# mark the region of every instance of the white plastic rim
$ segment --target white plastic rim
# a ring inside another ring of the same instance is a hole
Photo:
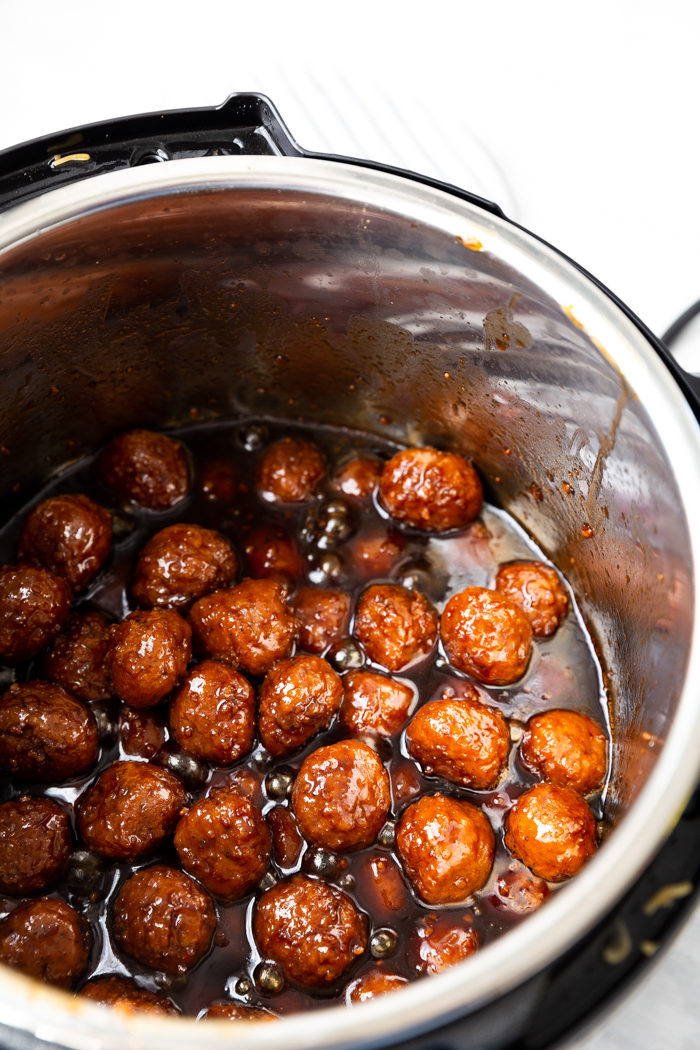
[[[640,873],[678,820],[696,783],[700,766],[700,624],[694,615],[692,639],[684,687],[670,733],[652,773],[629,812],[582,872],[525,922],[452,969],[362,1006],[337,1006],[280,1019],[273,1024],[208,1022],[123,1015],[53,990],[3,968],[0,977],[0,1023],[29,1032],[45,1041],[78,1050],[179,1050],[236,1045],[237,1050],[377,1047],[443,1024],[517,986],[557,958],[609,911]],[[438,229],[468,242],[478,240],[485,250],[519,271],[575,317],[615,364],[643,404],[664,447],[681,496],[695,566],[700,558],[700,429],[685,398],[654,349],[614,302],[556,251],[511,224],[450,194],[402,177],[339,162],[266,156],[187,159],[100,175],[33,199],[0,216],[0,267],[4,251],[62,223],[134,200],[187,192],[261,188],[329,196],[360,202]]]

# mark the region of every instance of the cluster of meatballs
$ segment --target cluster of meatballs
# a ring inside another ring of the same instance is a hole
[[[389,581],[382,567],[403,535],[449,534],[470,525],[482,510],[482,487],[472,464],[459,455],[426,447],[403,450],[387,461],[356,455],[329,477],[327,463],[316,443],[287,436],[263,448],[257,457],[256,496],[267,509],[310,505],[311,528],[343,540],[343,516],[316,498],[321,482],[357,510],[376,505],[397,532],[358,551],[368,579],[357,597],[335,587],[294,586],[304,567],[297,546],[268,523],[248,530],[244,553],[250,577],[241,579],[239,556],[224,534],[180,521],[157,531],[139,553],[130,587],[136,609],[114,624],[96,611],[70,611],[111,557],[112,514],[84,495],[56,495],[37,504],[24,521],[15,564],[0,568],[0,663],[30,670],[0,697],[0,770],[33,791],[0,804],[0,892],[21,900],[0,923],[0,961],[100,1004],[166,1014],[179,1012],[171,1000],[123,974],[100,975],[79,986],[90,965],[94,937],[86,917],[52,891],[65,871],[75,844],[105,860],[139,866],[120,883],[107,920],[115,946],[137,973],[186,974],[209,953],[217,933],[217,908],[256,892],[251,929],[272,990],[287,983],[313,992],[339,987],[351,1005],[403,986],[408,979],[381,962],[352,980],[354,963],[369,950],[371,921],[348,892],[299,862],[305,850],[337,859],[379,843],[392,849],[411,893],[426,910],[415,948],[421,973],[436,973],[478,949],[478,933],[439,907],[468,901],[489,882],[498,840],[482,807],[461,797],[460,789],[486,793],[499,787],[511,759],[511,727],[483,686],[510,686],[526,675],[534,639],[552,636],[569,607],[567,592],[554,568],[537,561],[502,564],[490,588],[466,587],[438,610],[419,589]],[[602,785],[607,765],[607,738],[598,723],[574,710],[557,709],[531,717],[520,740],[517,760],[539,781],[519,795],[504,819],[504,842],[514,861],[493,890],[514,911],[529,911],[547,898],[548,885],[572,877],[596,849],[596,823],[585,797]],[[99,457],[99,480],[113,498],[149,512],[171,511],[191,490],[190,464],[183,445],[161,434],[138,429],[117,437]],[[257,746],[278,775],[265,813],[235,773],[193,801],[180,766],[162,760],[165,716],[172,745],[207,769],[234,767]],[[400,739],[409,758],[439,787],[400,809],[382,755],[382,741]],[[395,677],[437,656],[440,648],[465,688],[422,703],[409,679]],[[122,702],[120,732],[126,755],[92,776],[101,748],[94,706],[115,697]],[[272,1020],[272,1010],[221,1000],[208,1006],[207,1018]],[[213,464],[198,481],[206,499],[234,493],[225,464]],[[75,804],[74,825],[65,805],[41,793],[39,786],[81,780],[87,781]],[[147,862],[164,845],[174,848],[180,866]],[[339,739],[314,749],[313,739],[333,725]],[[279,765],[311,746],[295,774]]]

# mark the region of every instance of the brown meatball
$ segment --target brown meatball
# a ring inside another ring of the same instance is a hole
[[[115,693],[125,702],[135,708],[152,706],[158,703],[179,684],[191,659],[191,627],[175,611],[154,609],[147,611],[135,611],[113,630],[108,658]]]
[[[296,875],[267,890],[257,903],[253,921],[254,936],[262,956],[278,964],[289,979],[305,987],[319,987],[337,980],[367,947],[367,921],[348,896],[323,882],[301,875]]]
[[[260,690],[259,729],[261,741],[266,749],[275,756],[286,754],[301,747],[319,731],[328,727],[342,700],[343,688],[341,679],[326,661],[317,655],[302,655],[279,661],[268,673]]]
[[[295,541],[280,528],[272,525],[262,525],[252,530],[246,537],[244,548],[250,573],[253,578],[272,578],[289,588],[304,571],[304,564],[299,554]]]
[[[130,501],[150,510],[165,510],[178,502],[188,493],[189,475],[187,456],[182,445],[162,434],[142,429],[134,429],[118,436],[105,448],[100,457],[98,468],[100,481],[120,499]]]
[[[266,819],[271,831],[272,839],[272,846],[275,863],[283,869],[289,869],[295,867],[299,860],[304,843],[293,813],[286,806],[276,805],[266,815]]]
[[[84,495],[62,495],[50,498],[38,504],[25,520],[18,544],[18,560],[46,569],[65,580],[74,592],[82,591],[96,575],[109,555],[112,541],[112,519],[108,512]]]
[[[369,500],[377,488],[382,473],[383,465],[381,461],[373,457],[367,456],[358,456],[348,461],[337,470],[331,482],[333,489],[342,494],[362,500]]]
[[[206,464],[199,472],[199,489],[205,499],[212,503],[223,504],[232,502],[236,493],[236,475],[234,466],[231,462],[219,460]]]
[[[234,580],[238,569],[238,561],[229,541],[216,531],[199,526],[178,523],[164,528],[153,536],[142,550],[135,570],[132,592],[134,599],[145,608],[159,607],[182,610],[189,607],[194,601],[216,589],[227,586]]]
[[[118,860],[133,860],[153,850],[164,842],[174,831],[180,810],[187,802],[187,794],[180,780],[170,772],[145,762],[121,761],[114,763],[105,770],[81,797],[78,806],[78,827],[86,847],[108,858]]]
[[[270,1011],[262,1008],[248,1006],[232,1002],[215,1003],[210,1006],[202,1019],[238,1021],[273,1021],[277,1019],[277,1015]]]
[[[254,887],[264,874],[269,864],[271,847],[269,831],[261,812],[253,803],[235,790],[221,788],[195,803],[181,818],[177,826],[174,843],[183,867],[214,895],[228,901],[241,897]]]
[[[331,645],[346,636],[350,605],[350,596],[342,591],[305,587],[299,591],[294,603],[295,612],[300,625],[299,632],[299,646],[310,653],[321,654]]]
[[[42,891],[61,875],[67,864],[71,850],[71,836],[67,816],[57,804],[45,798],[33,798],[26,796],[0,805],[0,892],[14,896],[26,896]]]
[[[354,1004],[373,1000],[380,996],[399,989],[409,984],[408,979],[392,971],[384,969],[380,966],[376,966],[349,984],[346,990],[346,1002],[348,1006]]]
[[[148,1013],[163,1016],[177,1016],[180,1012],[173,1002],[167,997],[140,987],[133,978],[117,975],[97,977],[87,982],[77,995],[98,1004],[113,1007],[125,1013]]]
[[[519,866],[507,871],[498,877],[494,886],[495,891],[490,899],[498,908],[521,914],[534,910],[542,905],[549,896],[550,891],[546,882],[540,878],[532,876],[528,870]]]
[[[98,739],[95,721],[89,709],[59,686],[37,680],[22,684],[13,684],[0,699],[0,767],[4,772],[28,781],[61,781],[77,776],[91,767],[97,759]]]
[[[385,822],[391,805],[390,784],[388,774],[375,752],[363,742],[350,740],[339,742],[320,748],[305,759],[295,781],[292,796],[293,809],[302,832],[310,843],[329,850],[350,851],[364,848],[373,842]]]
[[[251,674],[264,675],[276,661],[288,655],[294,642],[297,626],[293,613],[287,606],[285,591],[277,581],[246,579],[235,588],[218,591],[197,601],[191,610],[189,618],[196,642],[203,655],[240,667]]]
[[[57,637],[43,659],[43,669],[45,677],[61,686],[77,698],[85,702],[102,701],[108,700],[113,694],[111,675],[107,658],[111,635],[109,622],[95,611],[82,614],[78,613],[71,615],[63,632]]]
[[[417,529],[440,532],[464,527],[478,515],[482,507],[483,493],[481,482],[471,463],[459,455],[427,447],[408,449],[398,453],[384,465],[380,485],[380,498],[383,505],[392,517]]]
[[[171,703],[169,719],[173,735],[181,747],[197,757],[218,765],[230,765],[249,751],[253,743],[255,732],[255,693],[249,682],[238,672],[226,664],[206,659],[191,670]]]
[[[495,786],[505,766],[510,748],[509,730],[501,711],[481,703],[474,689],[474,697],[455,698],[447,697],[429,702],[419,709],[406,730],[406,743],[409,754],[419,763],[426,774],[439,776],[465,787],[482,790]]]
[[[587,794],[601,785],[607,769],[607,739],[599,725],[589,717],[572,710],[552,710],[532,717],[528,722],[520,746],[521,756],[525,766],[551,783],[569,786],[582,794]]]
[[[443,611],[440,630],[443,643],[449,659],[455,668],[487,684],[496,685],[508,685],[521,678],[529,662],[532,640],[532,630],[528,619],[520,608],[496,592],[481,587],[469,587],[451,598]]]
[[[585,862],[596,850],[596,824],[590,809],[584,800],[571,788],[554,784],[538,783],[520,796],[507,815],[504,842],[514,857],[520,860],[537,875],[549,881],[560,881],[576,874]]]
[[[398,681],[381,674],[369,671],[353,671],[343,677],[344,697],[339,716],[339,724],[347,732],[358,735],[364,734],[382,737],[390,737],[401,729],[406,720],[415,697],[414,689],[406,682]]]
[[[45,897],[22,903],[0,923],[0,963],[19,970],[27,976],[63,988],[69,988],[87,967],[92,940],[88,924],[84,918],[63,900]]]
[[[312,496],[318,484],[325,475],[326,469],[325,461],[318,447],[312,442],[297,438],[286,437],[269,446],[262,452],[258,461],[256,480],[257,488],[264,499],[270,502],[295,503],[306,501]]]
[[[9,566],[0,566],[0,662],[4,664],[20,664],[32,658],[58,634],[68,618],[71,600],[71,591],[65,581],[44,569],[27,565]]]
[[[401,557],[406,545],[406,538],[395,530],[373,527],[363,530],[349,544],[353,569],[362,580],[369,580],[379,577],[388,577]]]
[[[524,611],[530,622],[535,637],[548,637],[554,634],[561,620],[566,614],[568,607],[568,595],[556,571],[549,566],[540,562],[515,562],[501,566],[496,577],[495,589]]]
[[[421,593],[396,585],[374,585],[365,590],[359,601],[354,630],[355,635],[362,644],[371,660],[382,665],[391,671],[398,671],[417,658],[428,654],[434,645],[437,634],[437,613]]]
[[[156,865],[136,872],[123,884],[114,906],[113,933],[118,948],[146,967],[163,973],[182,974],[195,965],[209,950],[216,926],[216,917],[211,899],[207,893],[185,873],[163,865]]]
[[[165,742],[165,728],[164,721],[160,713],[149,710],[136,710],[125,705],[120,713],[119,736],[122,752],[127,755],[131,755],[146,759],[151,759],[156,755]]]
[[[400,819],[396,833],[397,849],[407,874],[420,898],[432,905],[454,903],[463,900],[482,887],[488,878],[493,862],[495,847],[495,837],[490,824],[483,812],[467,802],[439,794],[423,797],[408,807]]]
[[[421,919],[418,925],[416,942],[411,947],[411,954],[416,956],[416,970],[431,975],[437,974],[460,962],[476,951],[479,946],[479,934],[468,924],[456,924],[450,914],[438,916],[434,915]]]

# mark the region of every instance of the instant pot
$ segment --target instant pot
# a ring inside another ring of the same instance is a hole
[[[622,303],[571,260],[506,218],[497,206],[450,185],[374,163],[308,153],[296,145],[269,99],[240,93],[218,108],[140,116],[68,131],[0,153],[0,489],[7,518],[54,474],[129,427],[169,428],[183,423],[261,415],[344,425],[410,444],[434,444],[475,458],[490,500],[505,508],[534,538],[572,584],[606,672],[615,736],[612,779],[605,802],[605,841],[595,858],[540,911],[457,967],[352,1010],[336,1007],[257,1025],[127,1016],[39,985],[10,970],[0,971],[0,1044],[16,1050],[53,1046],[98,1050],[236,1047],[248,1050],[390,1046],[492,1050],[549,1047],[611,996],[653,956],[689,904],[700,863],[700,804],[692,796],[700,767],[700,654],[696,574],[700,545],[700,436],[696,380],[680,371],[666,349]]]

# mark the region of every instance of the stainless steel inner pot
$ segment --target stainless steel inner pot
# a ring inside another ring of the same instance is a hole
[[[570,579],[608,672],[616,743],[606,817],[615,825],[597,856],[546,907],[453,970],[359,1008],[335,1007],[264,1026],[122,1016],[41,986],[5,969],[0,973],[0,1022],[7,1045],[30,1047],[38,1040],[80,1050],[235,1045],[244,1048],[358,1047],[390,1043],[466,1013],[522,983],[564,951],[619,899],[669,832],[695,784],[700,763],[700,669],[695,570],[700,544],[700,430],[679,388],[644,336],[597,286],[555,251],[507,222],[449,194],[392,174],[307,158],[211,157],[117,171],[48,193],[0,216],[0,488],[8,514],[54,471],[87,454],[120,429],[260,414],[349,425],[411,444],[433,443],[475,458],[490,496],[515,516]]]

